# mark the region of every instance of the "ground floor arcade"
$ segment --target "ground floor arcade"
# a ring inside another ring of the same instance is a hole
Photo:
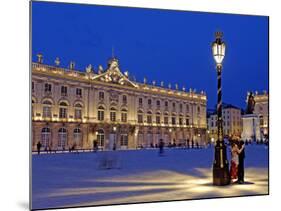
[[[87,123],[77,123],[47,122],[32,122],[32,150],[37,150],[37,143],[41,143],[41,150],[67,150],[74,147],[76,149],[92,149],[96,141],[98,148],[102,150],[113,149],[114,145],[118,149],[131,149],[142,148],[157,147],[161,138],[164,142],[166,146],[171,145],[184,146],[193,144],[200,145],[206,145],[206,128],[178,127],[134,126],[136,125],[123,124],[125,125],[117,124]]]

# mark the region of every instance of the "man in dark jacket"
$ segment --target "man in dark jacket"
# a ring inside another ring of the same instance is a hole
[[[37,148],[38,156],[40,154],[40,150],[42,145],[41,146],[40,140],[37,144]]]
[[[236,181],[240,184],[243,184],[244,182],[244,164],[245,152],[245,148],[244,148],[239,155],[239,159],[238,172],[238,181]],[[244,144],[244,141],[240,140],[238,146],[239,149],[241,149]]]

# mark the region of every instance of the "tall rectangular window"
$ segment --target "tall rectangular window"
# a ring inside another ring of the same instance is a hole
[[[160,104],[160,100],[157,100],[156,103],[156,104],[159,108]]]
[[[98,119],[99,121],[103,121],[104,119],[104,111],[103,110],[99,110],[98,113]]]
[[[63,96],[67,96],[67,87],[65,86],[61,86],[61,95]]]
[[[67,118],[67,108],[65,108],[61,107],[60,109],[59,107],[59,118]]]
[[[147,117],[147,123],[151,124],[152,122],[152,117],[153,116],[149,115]]]
[[[142,98],[139,98],[139,106],[142,106]]]
[[[44,91],[47,92],[51,92],[52,90],[52,85],[48,83],[45,83]]]
[[[45,118],[48,117],[46,118],[51,118],[52,117],[51,108],[50,106],[43,106],[43,117]]]
[[[75,116],[74,114],[75,118],[76,119],[81,119],[82,117],[82,113],[81,109],[75,109]]]
[[[160,124],[160,116],[156,116],[156,123],[159,124]]]
[[[179,118],[179,125],[183,125],[183,119],[181,118]]]
[[[104,92],[99,92],[99,100],[104,100]]]
[[[76,96],[81,98],[82,96],[82,89],[81,88],[77,88],[76,91]]]
[[[190,123],[188,117],[186,120],[186,125],[189,125]]]
[[[190,105],[186,104],[186,112],[189,113],[189,106]]]
[[[120,145],[123,146],[128,146],[128,135],[126,134],[121,134]]]
[[[123,104],[127,104],[127,97],[128,96],[124,95],[123,94],[122,99]]]
[[[121,113],[121,121],[123,122],[127,122],[127,113]]]
[[[169,120],[168,116],[165,116],[164,119],[164,124],[168,124],[168,118]]]
[[[179,104],[180,112],[182,112],[182,104]]]
[[[172,124],[175,125],[176,123],[176,117],[172,117]]]
[[[116,121],[116,112],[115,111],[111,111],[110,114],[110,120],[114,122]]]
[[[142,114],[138,114],[138,123],[143,123],[143,115]]]

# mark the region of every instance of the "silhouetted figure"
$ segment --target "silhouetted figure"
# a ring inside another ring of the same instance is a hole
[[[75,151],[75,148],[77,153],[78,153],[78,151],[76,147],[76,143],[74,143],[71,148],[70,150],[71,152]]]
[[[164,143],[162,139],[160,139],[159,146],[159,154],[160,156],[163,155],[164,151]]]
[[[190,146],[190,141],[191,140],[187,139],[187,147],[189,150]]]
[[[200,143],[196,142],[196,148],[199,149],[199,144]]]
[[[239,184],[243,184],[244,182],[244,165],[245,153],[245,149],[244,147],[243,150],[239,153],[239,157],[238,172],[238,182]],[[238,148],[241,149],[242,149],[242,147],[244,144],[244,143],[241,139],[238,144]]]
[[[40,150],[42,145],[41,146],[40,140],[37,144],[37,148],[38,156],[40,154]]]
[[[194,140],[192,140],[191,143],[191,148],[194,148]]]
[[[93,143],[93,152],[96,152],[98,147],[98,143],[97,140],[94,140]]]

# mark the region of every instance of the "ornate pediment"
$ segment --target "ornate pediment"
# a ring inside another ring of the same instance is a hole
[[[116,84],[128,86],[135,87],[138,85],[128,79],[128,77],[126,76],[120,71],[118,61],[118,60],[114,58],[110,60],[109,61],[107,70],[105,72],[94,77],[93,80],[101,81],[103,82]]]

